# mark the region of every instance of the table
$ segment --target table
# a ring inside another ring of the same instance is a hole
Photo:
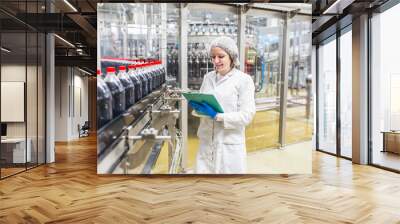
[[[382,152],[390,152],[398,154],[400,154],[400,131],[384,131],[380,132],[383,133],[383,148]]]
[[[12,163],[16,164],[21,163],[31,162],[31,145],[32,143],[30,138],[24,139],[26,138],[4,138],[6,139],[1,139],[1,159],[7,163]],[[26,154],[25,151],[25,145],[27,141],[27,143]]]

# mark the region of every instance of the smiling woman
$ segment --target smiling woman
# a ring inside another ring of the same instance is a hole
[[[235,68],[239,65],[238,54],[238,49],[234,40],[228,37],[224,36],[213,40],[210,45],[210,53],[215,70],[206,74],[200,89],[201,93],[213,94],[222,106],[224,113],[218,113],[206,103],[197,104],[189,100],[189,104],[197,111],[208,116],[206,117],[201,117],[197,135],[199,136],[200,145],[196,160],[195,172],[200,173],[223,174],[233,174],[246,173],[247,167],[246,163],[247,159],[245,141],[245,128],[252,120],[255,113],[254,90],[255,90],[253,81],[250,76]]]
[[[231,70],[233,64],[231,63],[232,59],[230,57],[225,51],[218,47],[216,47],[211,49],[211,54],[212,62],[216,71],[221,75],[224,75]]]

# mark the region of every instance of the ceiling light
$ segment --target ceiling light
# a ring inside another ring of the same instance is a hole
[[[64,1],[73,11],[78,12],[78,11],[68,0],[64,0]]]
[[[89,72],[78,67],[78,71],[79,70],[84,73],[88,75],[92,75],[93,74]]]
[[[2,47],[0,48],[2,52],[3,51],[7,53],[10,53],[12,51],[6,48]]]
[[[344,9],[354,2],[356,0],[337,0],[325,10],[324,11],[322,14],[342,14]]]
[[[53,35],[68,45],[74,48],[75,48],[75,45],[74,45],[65,39],[60,36],[56,34]]]

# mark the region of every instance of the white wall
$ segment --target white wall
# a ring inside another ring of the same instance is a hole
[[[73,116],[72,123],[72,134],[74,137],[78,137],[78,130],[77,128],[78,124],[83,125],[85,121],[88,121],[88,78],[76,74],[77,70],[75,70],[74,81],[73,85],[74,85],[73,100],[74,98],[74,108],[72,108],[72,118]],[[80,74],[82,73],[77,73]]]
[[[1,81],[16,81],[25,82],[26,68],[24,63],[24,65],[12,64],[1,65]],[[25,137],[25,122],[7,122],[7,136],[10,137]],[[1,110],[7,110],[7,108],[1,108]]]
[[[84,122],[88,120],[88,78],[83,76],[83,73],[76,69],[71,67],[56,67],[56,77],[55,110],[55,127],[56,131],[55,136],[55,141],[69,141],[78,138],[78,124],[83,125]]]
[[[26,105],[21,108],[23,113],[26,113],[26,120],[22,122],[7,122],[7,137],[12,138],[24,138],[25,134],[30,141],[31,154],[33,163],[38,158],[40,163],[44,163],[44,159],[45,141],[44,136],[45,132],[44,128],[45,124],[44,105],[45,96],[44,83],[42,70],[41,66],[31,65],[25,66],[25,64],[15,64],[2,64],[1,69],[1,81],[8,82],[24,82],[26,85]],[[1,107],[2,112],[12,113],[11,108]],[[2,95],[2,98],[7,96]],[[37,158],[37,152],[39,155]]]
[[[55,141],[68,141],[68,116],[69,118],[68,109],[68,102],[69,98],[68,94],[69,82],[70,77],[69,76],[67,67],[56,67],[55,70]]]

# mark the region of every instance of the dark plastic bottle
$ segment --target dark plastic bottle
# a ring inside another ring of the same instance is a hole
[[[156,88],[157,90],[157,80],[155,66],[154,61],[151,66],[148,69],[148,76],[150,77],[151,83],[151,89],[153,92]]]
[[[155,90],[159,88],[159,82],[160,84],[159,75],[158,64],[155,64],[152,68],[152,74],[154,81],[154,85],[153,90]]]
[[[149,86],[147,78],[144,74],[144,70],[142,66],[140,66],[140,67],[137,71],[137,77],[141,80],[142,88],[142,98],[148,95],[149,93],[148,84]]]
[[[154,84],[153,81],[154,81],[151,73],[151,67],[146,67],[144,70],[144,75],[148,82],[148,87],[149,93],[151,93],[153,89]]]
[[[119,70],[118,77],[125,89],[126,105],[126,109],[127,109],[135,103],[135,87],[132,81],[126,72],[126,66],[119,66]]]
[[[100,71],[99,69],[97,72],[97,119],[98,129],[99,129],[106,124],[112,119],[112,98],[111,93],[107,85],[104,81]]]
[[[160,78],[161,82],[160,80],[160,85],[164,84],[166,81],[166,70],[164,66],[163,65],[159,66],[161,67],[160,69],[161,71]]]
[[[166,71],[164,66],[162,65],[160,65],[160,86],[166,82],[165,75],[166,77]]]
[[[128,75],[132,81],[134,85],[135,89],[135,102],[138,102],[142,97],[142,88],[141,81],[137,76],[135,68],[135,65],[129,65],[128,68],[129,68]]]
[[[154,74],[156,78],[156,89],[158,89],[161,85],[161,74],[160,65],[158,62],[154,69]]]
[[[115,68],[113,67],[107,67],[107,74],[104,80],[110,90],[112,97],[112,106],[113,116],[114,118],[121,114],[125,111],[126,105],[125,99],[126,100],[124,88],[122,84],[115,74]]]

